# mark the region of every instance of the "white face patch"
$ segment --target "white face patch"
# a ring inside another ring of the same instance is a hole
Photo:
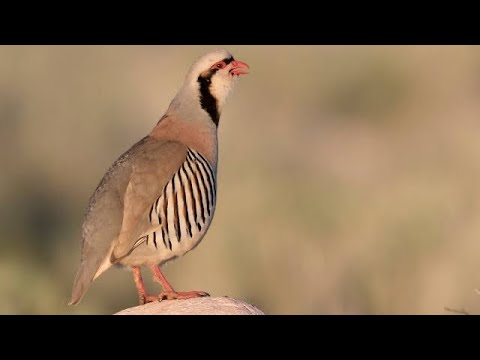
[[[220,110],[224,104],[228,96],[231,92],[233,90],[233,86],[236,81],[237,76],[230,75],[227,69],[223,69],[218,71],[212,78],[211,86],[210,87],[210,91],[213,97],[217,100],[217,104]]]

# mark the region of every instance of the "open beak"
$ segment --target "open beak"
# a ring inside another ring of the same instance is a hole
[[[244,75],[249,73],[249,66],[247,63],[240,61],[235,60],[231,62],[232,66],[232,69],[230,70],[230,74],[235,75]]]

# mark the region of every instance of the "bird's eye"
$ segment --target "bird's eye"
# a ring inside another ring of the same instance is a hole
[[[225,67],[225,63],[222,61],[223,62],[216,63],[213,67],[217,69],[223,69]]]

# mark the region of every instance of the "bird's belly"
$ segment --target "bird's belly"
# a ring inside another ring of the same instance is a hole
[[[161,264],[181,256],[193,249],[199,244],[205,235],[211,223],[214,212],[214,208],[212,208],[210,215],[205,217],[205,221],[191,228],[191,232],[187,230],[185,233],[174,231],[167,231],[162,226],[160,229],[150,233],[144,242],[134,249],[130,254],[120,261],[121,265],[137,266],[157,264]]]

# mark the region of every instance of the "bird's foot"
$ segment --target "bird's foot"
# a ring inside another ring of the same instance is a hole
[[[168,300],[184,300],[192,298],[201,297],[206,297],[210,296],[208,293],[201,291],[177,292],[175,291],[163,291],[163,292],[159,294],[157,298],[159,300],[157,301]]]
[[[141,295],[139,298],[140,305],[143,305],[149,303],[154,302],[159,300],[158,296],[151,295],[145,294],[146,295]]]

